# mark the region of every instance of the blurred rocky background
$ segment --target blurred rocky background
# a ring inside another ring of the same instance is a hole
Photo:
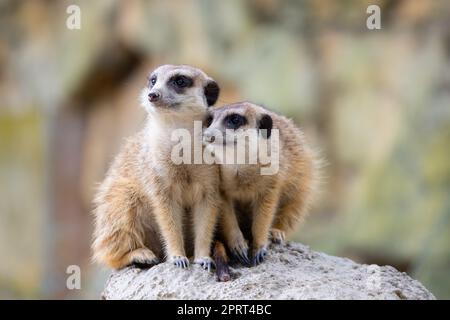
[[[304,129],[310,141],[320,149],[326,162],[321,196],[309,218],[292,238],[326,253],[348,257],[363,263],[389,264],[419,280],[438,298],[450,298],[450,4],[448,0],[348,1],[321,0],[203,1],[186,0],[174,1],[102,1],[0,0],[0,298],[98,298],[108,271],[92,264],[89,249],[92,229],[91,202],[96,184],[101,181],[110,162],[124,138],[141,128],[145,116],[136,99],[150,69],[164,63],[197,65],[218,80],[223,90],[219,105],[245,99],[260,103],[291,117]],[[82,274],[81,290],[67,290],[66,285],[68,265],[80,265]],[[366,8],[372,4],[380,5],[382,30],[368,30]],[[81,31],[66,28],[67,6],[77,4],[81,10]]]

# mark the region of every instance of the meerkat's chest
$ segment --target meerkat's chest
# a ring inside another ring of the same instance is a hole
[[[246,201],[247,200],[251,200],[257,195],[260,190],[261,184],[264,184],[264,177],[260,175],[258,170],[252,168],[248,168],[228,167],[222,166],[221,174],[222,180],[222,189],[232,198]]]
[[[175,170],[177,172],[172,172],[174,177],[171,189],[171,191],[181,204],[191,206],[200,203],[204,199],[207,194],[216,193],[219,185],[218,172],[213,167],[198,165],[190,165],[186,166],[177,166]]]

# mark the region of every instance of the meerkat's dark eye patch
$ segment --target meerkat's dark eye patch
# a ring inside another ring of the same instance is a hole
[[[244,116],[237,114],[231,114],[227,116],[226,116],[224,120],[224,125],[226,128],[235,130],[246,124],[247,124],[247,120]]]
[[[207,128],[212,124],[213,120],[213,116],[210,114],[208,115],[207,115],[203,123],[206,128]]]
[[[259,121],[258,129],[263,130],[262,132],[261,130],[262,137],[266,139],[267,139],[271,136],[271,132],[273,125],[273,121],[271,117],[267,114],[264,114]]]
[[[169,81],[170,84],[174,87],[177,92],[180,92],[182,89],[190,87],[193,85],[193,81],[192,78],[182,75],[176,75],[172,77],[171,77]]]

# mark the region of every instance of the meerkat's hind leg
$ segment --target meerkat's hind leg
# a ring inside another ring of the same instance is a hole
[[[271,228],[270,231],[270,236],[269,236],[273,244],[284,244],[285,242],[286,236],[284,231],[280,229],[275,228]]]
[[[111,185],[103,186],[96,200],[94,241],[92,245],[94,259],[107,265],[115,269],[120,269],[134,264],[151,266],[159,262],[156,256],[145,244],[145,239],[146,228],[137,210],[140,208],[139,195],[135,188],[135,181],[124,179],[118,179]]]
[[[270,238],[272,243],[279,244],[284,244],[286,239],[286,234],[289,230],[293,230],[305,215],[307,207],[305,200],[301,197],[290,197],[285,200],[283,205],[279,209],[276,214],[274,221],[270,230]]]
[[[139,248],[128,253],[123,257],[124,261],[129,261],[129,263],[125,263],[125,265],[130,265],[135,266],[142,269],[146,269],[160,263],[160,261],[155,255],[152,251],[146,248]]]

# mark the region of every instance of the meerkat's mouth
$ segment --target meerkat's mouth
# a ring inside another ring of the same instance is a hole
[[[156,102],[151,102],[151,103],[155,108],[160,109],[173,109],[178,108],[182,105],[180,104],[182,103],[176,102],[158,101]]]

